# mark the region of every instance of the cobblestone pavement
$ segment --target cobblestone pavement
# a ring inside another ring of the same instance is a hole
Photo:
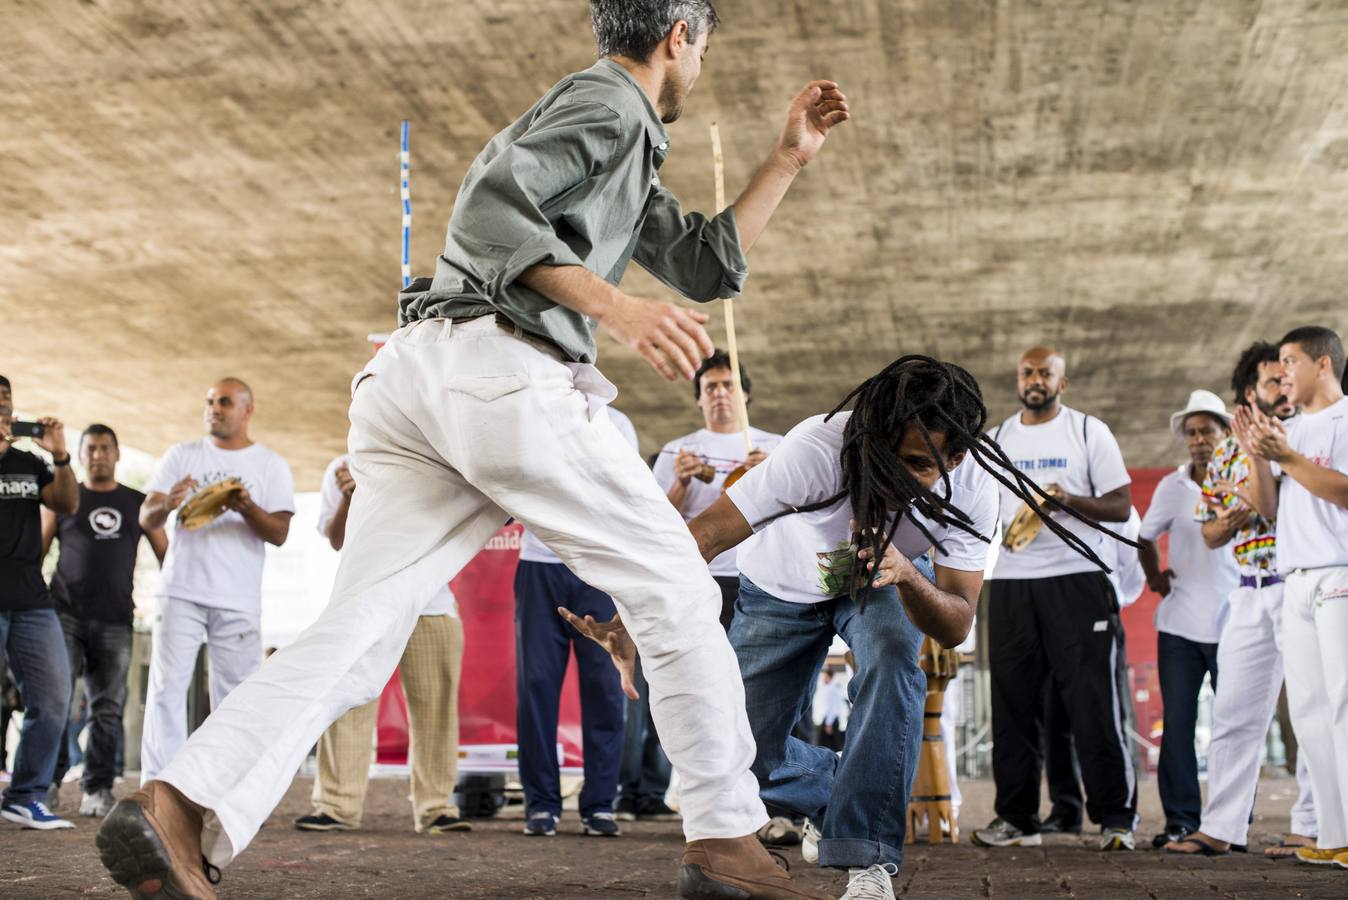
[[[312,835],[293,830],[293,818],[308,811],[309,779],[299,779],[249,850],[225,872],[220,898],[505,898],[672,897],[682,839],[676,823],[633,823],[619,839],[583,838],[571,812],[555,838],[524,838],[517,816],[480,823],[471,834],[424,836],[413,834],[404,780],[379,779],[372,781],[364,829],[355,833]],[[1261,900],[1265,898],[1348,899],[1348,871],[1264,860],[1258,851],[1277,839],[1290,804],[1293,781],[1269,778],[1262,783],[1250,854],[1213,859],[1178,858],[1150,850],[1150,837],[1160,822],[1154,782],[1144,782],[1139,851],[1103,854],[1093,849],[1092,835],[1054,837],[1035,849],[984,850],[967,843],[967,831],[991,818],[992,784],[978,781],[965,786],[964,834],[958,846],[912,845],[895,887],[899,897],[927,900],[963,900],[967,898],[1081,898],[1085,900]],[[94,820],[80,819],[76,830],[41,834],[0,822],[0,898],[125,897],[103,874],[93,847]],[[843,893],[843,875],[807,868],[794,850],[785,855],[812,885]],[[69,805],[76,790],[66,787]]]

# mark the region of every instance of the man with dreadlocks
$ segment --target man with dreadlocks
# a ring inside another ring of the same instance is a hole
[[[917,763],[927,682],[917,663],[922,632],[949,648],[961,643],[970,629],[998,511],[997,479],[1025,500],[1028,487],[1014,481],[1011,463],[983,433],[987,415],[976,380],[960,367],[919,356],[905,356],[859,386],[831,414],[808,419],[792,429],[773,454],[689,524],[705,559],[737,546],[742,580],[729,638],[738,656],[757,753],[753,767],[764,801],[822,823],[819,831],[809,824],[803,849],[807,861],[850,870],[847,898],[891,898],[905,838],[905,814]],[[843,637],[858,660],[847,743],[841,757],[790,736],[791,726],[809,705],[813,685],[835,634]],[[620,669],[630,668],[630,652],[616,620],[605,625],[563,614],[578,628],[610,648]],[[912,562],[934,547],[935,579],[929,579]]]
[[[1066,709],[1086,791],[1088,815],[1102,826],[1101,850],[1133,849],[1137,785],[1123,730],[1123,701],[1116,676],[1121,633],[1117,599],[1105,574],[1080,551],[1101,548],[1104,537],[1072,521],[1065,532],[1039,533],[1018,549],[1003,548],[993,572],[987,618],[990,657],[996,819],[986,828],[973,831],[973,843],[991,847],[1040,845],[1039,804],[1043,753],[1041,744],[1046,686],[1058,692]],[[995,430],[992,435],[1014,462],[1022,485],[1027,480],[1056,497],[1055,509],[1109,522],[1126,522],[1131,511],[1130,478],[1116,440],[1105,423],[1061,404],[1067,385],[1065,360],[1058,352],[1042,347],[1025,352],[1017,370],[1017,392],[1023,408]],[[1000,505],[1003,527],[1010,527],[1021,507],[1019,496],[1007,490]]]

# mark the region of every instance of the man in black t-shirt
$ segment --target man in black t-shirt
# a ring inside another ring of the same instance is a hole
[[[64,740],[70,691],[68,663],[59,621],[42,577],[41,505],[71,515],[78,509],[79,488],[72,473],[62,423],[50,417],[39,420],[43,433],[34,442],[52,456],[52,467],[35,455],[13,447],[13,404],[10,382],[0,375],[0,641],[13,672],[26,713],[11,780],[0,801],[0,818],[31,828],[46,830],[74,827],[49,811],[44,803],[54,771],[60,743]]]
[[[140,539],[144,533],[162,566],[169,542],[163,528],[142,533],[138,514],[146,495],[115,481],[120,449],[115,432],[106,425],[92,424],[82,433],[79,449],[85,480],[79,489],[79,513],[62,516],[44,509],[42,526],[44,550],[56,539],[61,549],[51,587],[65,639],[72,680],[84,675],[91,723],[82,779],[81,816],[105,817],[115,801],[111,790],[116,776],[116,758],[121,739],[133,630],[133,576]],[[55,794],[69,767],[68,742],[64,742],[52,784]]]

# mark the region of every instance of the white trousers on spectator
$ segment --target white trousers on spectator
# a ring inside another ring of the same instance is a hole
[[[1276,708],[1284,673],[1283,584],[1238,588],[1230,595],[1218,645],[1218,677],[1213,709],[1212,735],[1207,754],[1208,794],[1201,818],[1201,832],[1218,840],[1242,845],[1247,843],[1249,818],[1255,798],[1267,733]],[[1306,760],[1304,739],[1297,730],[1301,747],[1297,767],[1299,797],[1291,812],[1290,833],[1314,837],[1317,827]]]
[[[543,343],[506,333],[489,316],[469,323],[428,320],[399,329],[355,381],[349,442],[356,484],[345,544],[331,600],[319,618],[292,644],[274,654],[218,708],[162,773],[162,778],[208,811],[202,851],[221,866],[245,847],[281,798],[306,754],[327,726],[345,711],[374,699],[389,678],[425,604],[512,515],[546,543],[582,580],[612,596],[642,656],[654,719],[667,755],[681,776],[685,836],[690,840],[750,835],[768,820],[750,767],[755,753],[737,661],[719,621],[721,597],[683,520],[602,409],[617,392],[592,366],[564,363]]]
[[[228,694],[258,668],[262,658],[260,613],[217,608],[178,598],[167,597],[160,600],[161,606],[154,629],[141,749],[142,784],[156,777],[187,740],[187,696],[201,646],[204,642],[208,648],[210,704],[216,709]]]
[[[958,676],[949,682],[946,688],[940,720],[941,733],[945,746],[950,790],[952,815],[957,823],[962,802],[962,793],[959,786],[957,765],[956,726],[962,715],[962,683]]]
[[[1283,631],[1289,709],[1299,744],[1299,754],[1308,761],[1319,826],[1318,846],[1322,848],[1348,848],[1348,566],[1293,571],[1286,579]]]

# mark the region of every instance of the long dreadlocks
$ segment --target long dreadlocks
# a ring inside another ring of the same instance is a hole
[[[1093,528],[1132,546],[1138,545],[1062,504],[1019,471],[999,445],[985,433],[987,413],[977,381],[962,367],[922,355],[905,355],[856,387],[826,416],[826,421],[856,401],[844,431],[841,461],[843,490],[832,497],[773,516],[819,511],[849,498],[857,530],[852,539],[856,547],[870,546],[875,561],[883,558],[902,519],[906,516],[937,549],[945,549],[917,516],[939,525],[957,528],[990,544],[990,537],[978,533],[969,515],[952,503],[953,492],[944,458],[966,452],[993,478],[1036,511],[1045,526],[1076,551],[1106,572],[1111,571],[1085,541],[1045,512],[1045,506],[1062,511]],[[899,459],[896,450],[909,428],[917,430],[938,465],[945,497],[924,486]],[[854,600],[867,582],[860,558],[854,557],[849,594]],[[945,434],[944,454],[936,448],[932,433]]]

